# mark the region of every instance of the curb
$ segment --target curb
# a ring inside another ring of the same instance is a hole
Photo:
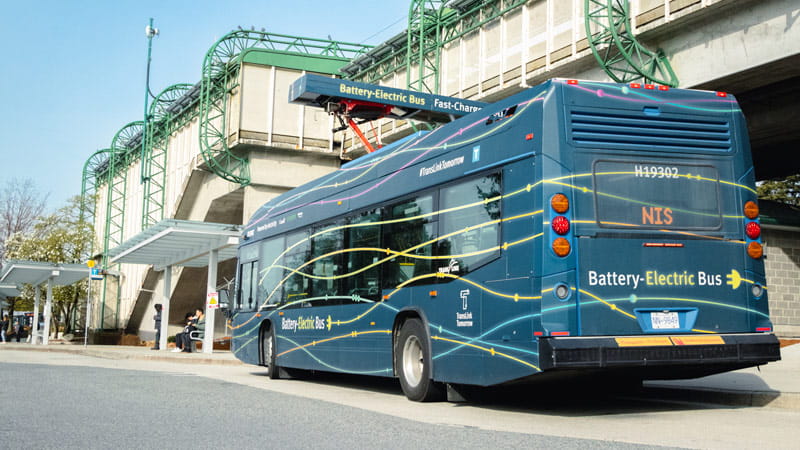
[[[87,356],[106,359],[121,360],[143,360],[193,364],[236,365],[245,365],[237,359],[219,358],[213,358],[201,353],[183,354],[178,353],[169,355],[126,353],[93,349],[78,348],[71,346],[65,346],[61,347],[57,346],[31,346],[27,347],[8,347],[6,350],[51,352],[77,354]]]
[[[663,399],[696,403],[705,403],[730,406],[753,407],[765,407],[795,410],[800,410],[800,394],[775,391],[738,391],[721,389],[685,388],[647,386],[643,388],[643,392],[656,394]]]

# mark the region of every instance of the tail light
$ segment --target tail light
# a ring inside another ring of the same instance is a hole
[[[747,255],[754,259],[760,259],[763,255],[763,248],[761,244],[757,242],[753,241],[747,244]]]
[[[563,216],[556,216],[551,223],[552,228],[555,233],[562,236],[568,233],[570,228],[570,224],[568,219]]]
[[[746,234],[749,238],[754,240],[759,238],[761,233],[761,228],[758,222],[753,221],[746,224],[745,231]]]
[[[570,253],[571,247],[569,241],[563,237],[559,237],[553,241],[552,246],[554,252],[557,256],[562,257],[566,256]]]
[[[760,211],[758,205],[753,201],[747,201],[744,206],[744,215],[749,219],[756,219],[759,215]]]
[[[760,242],[756,241],[761,237],[761,227],[758,221],[759,213],[760,213],[758,205],[755,201],[747,201],[744,205],[743,209],[745,218],[745,234],[749,241],[747,244],[747,253],[752,259],[760,259],[763,255],[763,248]]]
[[[563,214],[567,212],[569,208],[569,201],[565,194],[560,193],[554,195],[551,199],[551,206],[553,210],[560,214]]]

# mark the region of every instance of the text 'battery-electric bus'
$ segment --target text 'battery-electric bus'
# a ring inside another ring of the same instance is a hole
[[[650,85],[551,80],[428,132],[418,133],[343,166],[340,170],[280,196],[260,208],[247,225],[239,252],[237,291],[230,323],[233,353],[244,362],[266,366],[272,378],[300,369],[398,377],[405,394],[414,401],[441,398],[445,384],[490,386],[568,372],[601,371],[607,375],[641,379],[696,377],[780,360],[779,347],[769,318],[756,191],[745,121],[735,99],[721,92],[693,91]]]

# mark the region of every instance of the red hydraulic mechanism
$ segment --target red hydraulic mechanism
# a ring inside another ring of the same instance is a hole
[[[358,136],[368,153],[372,153],[376,150],[371,144],[359,127],[360,124],[386,117],[391,113],[393,106],[352,99],[340,99],[338,103],[328,103],[325,108],[338,119],[341,125],[339,128],[334,129],[334,131],[340,131],[349,127]],[[358,124],[354,119],[354,116],[362,119]],[[373,131],[377,142],[378,138],[373,125]],[[378,141],[378,148],[383,147]]]

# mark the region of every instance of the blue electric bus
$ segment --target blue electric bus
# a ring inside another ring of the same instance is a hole
[[[273,379],[299,369],[397,377],[407,398],[418,401],[440,399],[447,384],[487,386],[585,372],[639,379],[690,378],[780,360],[779,344],[770,324],[754,175],[744,117],[733,97],[722,92],[692,91],[647,84],[621,84],[555,79],[488,106],[427,133],[417,133],[342,166],[340,170],[284,194],[263,205],[247,224],[239,250],[236,295],[231,308],[232,351],[243,362],[265,366]]]

